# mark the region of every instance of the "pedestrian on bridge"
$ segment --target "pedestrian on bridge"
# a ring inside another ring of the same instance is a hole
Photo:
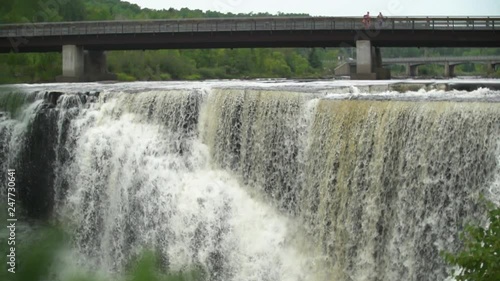
[[[367,14],[364,15],[362,22],[365,28],[369,28],[371,24],[370,14],[368,11]]]
[[[384,18],[381,12],[379,12],[379,14],[377,18],[378,26],[381,27],[382,27],[384,22]]]

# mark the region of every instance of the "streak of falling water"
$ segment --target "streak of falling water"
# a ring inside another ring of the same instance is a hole
[[[219,166],[235,171],[246,182],[267,194],[281,210],[293,214],[307,226],[310,236],[319,251],[328,255],[334,280],[442,280],[450,273],[438,251],[456,251],[460,245],[458,234],[466,222],[482,220],[484,211],[480,198],[482,193],[488,200],[498,200],[498,144],[500,133],[499,103],[485,103],[372,101],[366,100],[312,100],[302,93],[267,91],[219,91],[210,96],[208,101],[212,120],[207,121],[205,136],[213,159]],[[313,115],[306,118],[306,131],[302,122],[311,102],[315,105]]]
[[[101,98],[107,101],[84,111],[71,124],[69,136],[74,139],[72,162],[64,171],[70,187],[64,212],[70,221],[75,223],[79,249],[97,264],[110,269],[121,269],[131,256],[138,255],[146,246],[155,249],[163,264],[173,270],[181,270],[190,265],[198,265],[211,274],[209,280],[309,280],[315,276],[317,259],[307,255],[307,247],[294,247],[295,226],[288,218],[257,199],[250,196],[232,174],[222,170],[211,168],[207,148],[196,136],[196,115],[202,95],[198,93],[182,92],[164,93],[143,93],[135,95],[106,95]]]

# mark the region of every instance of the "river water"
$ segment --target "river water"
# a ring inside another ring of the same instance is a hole
[[[440,251],[457,251],[460,247],[459,233],[467,222],[484,223],[484,199],[500,204],[499,142],[500,138],[500,91],[483,88],[474,91],[440,90],[429,80],[424,88],[402,93],[393,91],[385,82],[319,81],[313,82],[271,81],[148,82],[107,84],[51,84],[3,86],[0,91],[0,165],[3,170],[14,167],[18,175],[19,195],[26,217],[64,223],[73,238],[71,263],[105,272],[122,272],[131,259],[146,249],[153,249],[163,268],[177,271],[192,267],[201,268],[207,280],[283,280],[327,280],[354,281],[445,280],[451,271],[440,255]]]

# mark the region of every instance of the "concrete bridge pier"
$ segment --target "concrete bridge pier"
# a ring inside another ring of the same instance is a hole
[[[414,64],[408,63],[406,65],[406,76],[411,77],[419,76],[418,75],[418,64]]]
[[[74,45],[62,45],[62,75],[57,77],[56,80],[59,82],[82,82],[84,79],[84,54],[83,47]]]
[[[89,50],[84,52],[84,77],[85,81],[94,81],[113,80],[117,79],[116,75],[108,72],[107,65],[107,59],[106,55],[104,51],[93,51]]]
[[[84,51],[83,46],[69,45],[63,45],[62,48],[62,75],[57,77],[55,81],[62,82],[83,82],[109,80],[116,80],[116,75],[112,74],[107,71],[107,63],[104,51]]]
[[[490,74],[496,72],[497,66],[500,65],[500,62],[490,62],[492,63],[488,63],[487,68],[487,72]]]
[[[487,66],[487,73],[490,74],[494,72],[495,72],[495,64],[491,63],[488,63]]]
[[[356,51],[357,55],[356,64],[356,73],[351,74],[351,79],[356,80],[369,80],[386,79],[390,79],[390,70],[382,68],[382,59],[380,49],[372,47],[370,40],[357,40],[356,43]]]
[[[447,77],[453,77],[455,76],[454,71],[456,65],[454,64],[450,64],[449,62],[445,62],[444,67],[444,76]]]

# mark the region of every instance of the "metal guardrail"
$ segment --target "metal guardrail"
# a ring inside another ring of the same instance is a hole
[[[68,36],[114,34],[137,34],[160,33],[205,32],[275,31],[328,30],[446,30],[454,31],[487,30],[500,30],[500,18],[385,18],[381,20],[372,17],[371,23],[368,27],[362,22],[363,18],[315,17],[305,17],[303,18],[244,18],[222,19],[194,19],[172,20],[124,21],[63,22],[53,23],[9,24],[0,25],[0,37]]]

